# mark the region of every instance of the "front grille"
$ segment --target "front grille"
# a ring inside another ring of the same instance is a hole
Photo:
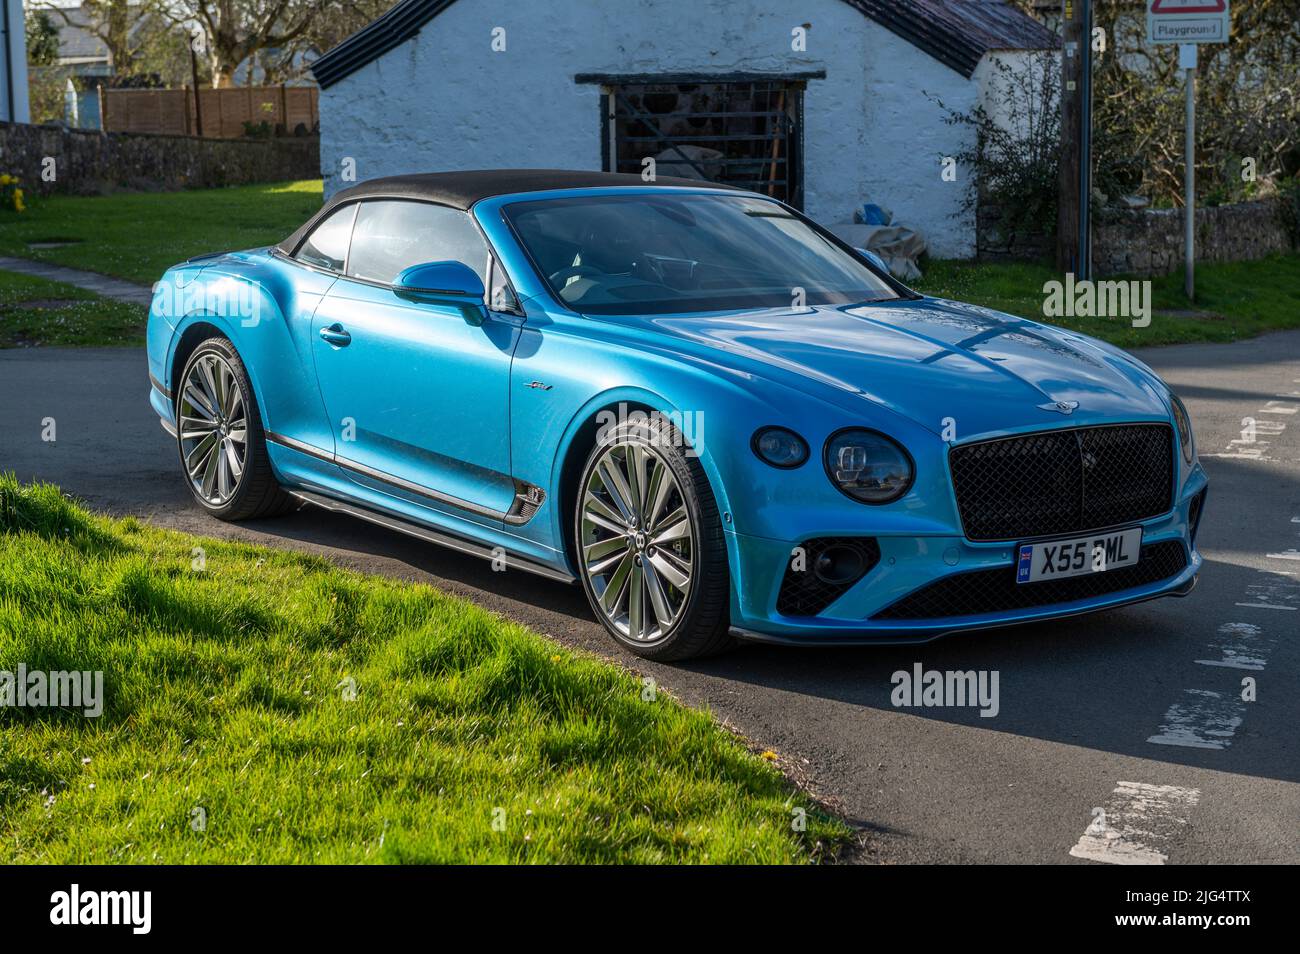
[[[846,592],[879,562],[880,556],[879,546],[874,538],[831,537],[808,540],[799,545],[803,551],[802,569],[796,569],[794,553],[787,565],[777,602],[777,611],[780,615],[799,617],[815,616]],[[839,548],[855,551],[861,561],[860,571],[836,581],[820,578],[817,571],[819,557]]]
[[[1151,584],[1172,578],[1187,567],[1187,556],[1183,544],[1178,539],[1142,546],[1139,563],[1125,568],[1064,579],[1021,584],[1016,582],[1016,566],[1010,566],[950,575],[911,593],[875,615],[876,620],[913,620],[959,617],[1037,608],[1097,597]]]
[[[979,541],[1013,540],[1093,530],[1148,519],[1170,510],[1173,490],[1173,431],[1168,424],[1142,424],[1062,429],[953,447],[948,456],[963,531],[968,539]]]

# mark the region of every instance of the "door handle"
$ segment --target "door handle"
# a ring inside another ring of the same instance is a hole
[[[338,322],[331,325],[323,327],[319,330],[319,336],[328,343],[337,347],[343,347],[347,345],[351,342],[351,336]]]

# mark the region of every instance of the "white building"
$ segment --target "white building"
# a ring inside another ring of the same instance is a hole
[[[963,151],[967,128],[945,123],[943,105],[964,113],[991,95],[994,56],[1012,60],[1059,43],[1050,31],[1001,0],[803,0],[797,4],[755,0],[405,0],[318,60],[312,69],[321,87],[322,168],[327,196],[352,181],[399,173],[479,168],[554,167],[642,172],[646,157],[656,157],[657,172],[732,182],[785,199],[825,224],[844,223],[868,200],[893,211],[895,220],[920,230],[937,257],[972,257],[975,247],[974,222],[959,213],[965,182],[943,180],[943,158]]]

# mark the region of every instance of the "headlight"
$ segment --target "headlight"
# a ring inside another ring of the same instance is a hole
[[[826,470],[832,481],[842,492],[856,500],[871,504],[883,504],[901,497],[910,488],[914,474],[914,467],[910,456],[899,444],[878,432],[862,429],[846,429],[833,434],[825,444],[824,458]]]
[[[1195,454],[1194,441],[1189,416],[1183,403],[1171,390],[1169,394],[1184,460],[1189,464],[1193,462]]]
[[[751,441],[751,445],[756,455],[772,466],[784,469],[794,468],[803,464],[809,458],[809,449],[807,443],[797,434],[785,428],[772,426],[762,428],[756,431]]]

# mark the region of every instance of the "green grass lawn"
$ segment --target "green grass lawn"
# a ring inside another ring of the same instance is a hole
[[[1190,306],[1184,296],[1182,272],[1152,279],[1153,314],[1148,328],[1133,328],[1127,319],[1055,319],[1050,323],[1074,329],[1127,348],[1195,341],[1227,342],[1269,331],[1300,327],[1300,255],[1290,253],[1250,262],[1199,264],[1196,270],[1197,300]],[[968,301],[1037,321],[1045,321],[1043,283],[1060,277],[1049,265],[1025,263],[998,264],[934,261],[928,264],[925,276],[913,286],[925,294]]]
[[[272,244],[287,236],[320,207],[322,190],[319,179],[289,183],[166,193],[124,193],[101,197],[57,196],[39,200],[23,216],[6,212],[0,232],[0,253],[28,257],[148,283],[156,281],[165,268],[194,254]],[[1155,314],[1149,327],[1136,330],[1124,319],[1058,319],[1053,322],[1128,347],[1195,341],[1229,341],[1271,330],[1300,327],[1300,255],[1292,254],[1261,261],[1197,266],[1198,301],[1190,307],[1183,297],[1181,274],[1153,280]],[[1045,281],[1060,277],[1049,265],[1029,263],[974,263],[938,260],[929,262],[916,288],[924,293],[971,302],[1042,322]],[[54,248],[32,247],[51,242],[70,242]]]
[[[139,345],[143,343],[147,310],[142,306],[105,299],[70,285],[0,270],[0,349],[41,345],[75,345],[80,346]]]
[[[80,863],[277,862],[804,862],[824,858],[849,835],[845,825],[820,812],[775,769],[705,713],[687,708],[620,668],[564,648],[433,588],[356,575],[320,559],[242,544],[203,539],[91,515],[49,485],[24,485],[0,474],[0,671],[103,671],[105,702],[102,716],[88,719],[81,711],[0,707],[0,862]],[[806,831],[794,830],[799,809],[806,810]]]
[[[25,214],[5,213],[0,230],[0,255],[22,256],[111,275],[146,284],[156,282],[166,268],[195,254],[263,246],[281,241],[321,207],[322,181],[310,181],[164,193],[124,193],[92,197],[53,196],[36,200]],[[30,243],[59,243],[72,243],[53,248],[32,248]]]

